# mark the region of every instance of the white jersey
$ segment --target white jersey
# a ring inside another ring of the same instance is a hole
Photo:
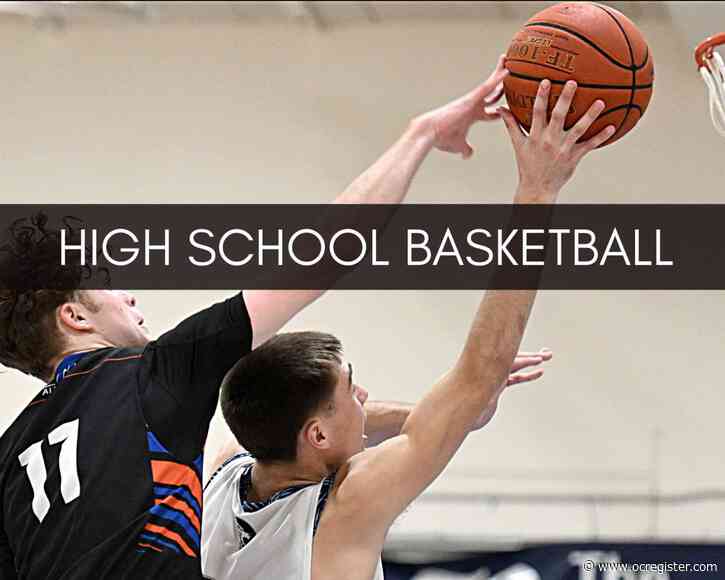
[[[245,511],[240,495],[240,482],[255,460],[244,452],[227,461],[210,480],[204,492],[204,514],[202,526],[202,573],[215,580],[311,580],[312,545],[319,505],[325,500],[330,480],[325,480],[319,484],[286,490],[274,495],[270,502],[260,502],[254,511]],[[382,564],[379,559],[375,575],[371,580],[383,580]]]

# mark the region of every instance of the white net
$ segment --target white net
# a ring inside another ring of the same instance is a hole
[[[710,110],[714,126],[720,135],[725,136],[725,63],[720,55],[717,51],[713,51],[711,56],[704,59],[705,66],[701,66],[699,70],[709,90],[709,100]]]

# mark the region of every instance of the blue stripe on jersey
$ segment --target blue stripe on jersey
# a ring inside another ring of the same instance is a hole
[[[202,452],[196,460],[194,460],[193,464],[196,469],[196,471],[200,474],[200,476],[203,471],[203,459],[204,457]],[[201,475],[200,478],[201,480]]]
[[[204,492],[215,477],[231,462],[238,458],[247,457],[251,457],[251,454],[245,451],[242,451],[226,459],[214,472],[208,480],[204,487]]]
[[[313,537],[316,532],[318,527],[320,518],[326,504],[331,489],[332,489],[335,479],[335,473],[324,480],[321,487],[316,508],[316,512],[313,527]]]
[[[57,384],[61,382],[65,376],[77,363],[88,352],[80,352],[71,354],[63,358],[56,370],[54,382]]]
[[[253,512],[261,509],[275,501],[289,496],[302,489],[315,484],[302,484],[286,488],[274,494],[266,500],[262,501],[252,501],[246,499],[248,490],[251,483],[251,473],[253,464],[245,466],[240,480],[239,489],[241,505],[243,511],[248,512]]]
[[[177,546],[171,542],[166,541],[162,539],[157,535],[153,535],[146,532],[140,534],[140,538],[152,544],[173,549],[176,552],[180,554],[181,552]]]
[[[153,453],[158,453],[167,455],[175,461],[174,456],[160,441],[156,435],[152,432],[147,430],[147,442],[149,451]],[[200,481],[202,480],[203,466],[203,452],[191,463],[190,467],[192,467],[199,477]]]
[[[153,486],[154,492],[154,498],[163,499],[170,496],[174,496],[180,499],[183,499],[201,520],[202,514],[201,507],[191,493],[185,487],[175,487],[159,485],[158,484]]]
[[[151,431],[147,431],[147,435],[148,447],[150,451],[154,452],[163,453],[171,455],[171,454],[161,443],[158,439]]]
[[[248,490],[251,483],[251,474],[253,463],[244,468],[239,484],[239,491],[242,510],[245,512],[252,512],[260,510],[275,501],[288,497],[301,490],[315,484],[303,484],[286,488],[274,494],[266,500],[262,501],[251,501],[246,499]],[[313,525],[313,535],[316,533],[320,518],[334,483],[336,474],[332,474],[323,480],[317,501],[315,517]]]
[[[153,506],[150,510],[150,513],[156,517],[177,523],[182,527],[189,536],[189,537],[195,544],[198,549],[200,541],[199,534],[189,520],[183,513],[162,504]]]

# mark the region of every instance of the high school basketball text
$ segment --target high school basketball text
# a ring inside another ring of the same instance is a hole
[[[481,228],[459,230],[447,226],[442,234],[419,228],[406,228],[398,232],[388,230],[384,240],[377,229],[363,230],[348,228],[324,233],[313,228],[304,228],[287,231],[283,229],[249,231],[238,227],[218,233],[206,228],[196,228],[185,238],[184,259],[195,267],[204,268],[216,265],[240,266],[292,266],[312,267],[329,260],[340,266],[351,267],[364,263],[371,266],[384,267],[394,264],[415,267],[450,265],[482,267],[493,266],[546,266],[602,267],[614,263],[634,267],[673,267],[675,262],[666,252],[662,229],[647,230],[636,228],[626,231],[615,227],[603,234],[587,228],[521,228],[492,230]],[[80,230],[76,241],[72,243],[61,232],[61,266],[77,259],[82,266],[104,264],[123,266],[134,264],[172,266],[172,256],[180,255],[172,251],[172,232],[168,229],[155,232],[145,228],[140,235],[128,229],[118,228],[103,234],[96,229]]]

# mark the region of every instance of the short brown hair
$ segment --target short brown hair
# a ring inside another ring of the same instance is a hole
[[[9,290],[0,290],[0,363],[33,375],[39,378],[45,378],[52,372],[50,361],[62,348],[61,337],[56,322],[55,314],[58,307],[63,304],[77,299],[75,291],[44,290],[20,292]]]
[[[65,230],[69,242],[75,241],[82,222],[69,216],[63,217],[61,227],[52,228],[46,215],[41,212],[30,217],[16,220],[7,227],[0,245],[0,363],[44,379],[51,373],[50,362],[62,347],[60,335],[55,316],[57,308],[64,303],[77,300],[87,303],[79,289],[82,281],[90,278],[94,273],[91,268],[77,264],[59,265],[61,230]]]
[[[308,419],[324,405],[331,402],[339,375],[342,349],[340,341],[330,334],[317,332],[296,332],[277,335],[241,359],[225,377],[221,393],[221,406],[224,417],[239,443],[259,461],[287,462],[296,460],[298,434]]]

